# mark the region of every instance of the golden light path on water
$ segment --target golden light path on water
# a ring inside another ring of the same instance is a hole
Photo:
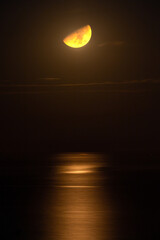
[[[98,154],[90,154],[70,153],[68,154],[63,154],[57,155],[57,165],[56,170],[54,169],[54,176],[55,190],[53,195],[53,199],[50,203],[50,207],[48,211],[50,212],[50,223],[47,227],[51,235],[53,235],[55,240],[102,240],[111,239],[110,214],[110,207],[109,200],[105,199],[104,201],[104,194],[102,186],[103,177],[101,175],[100,170],[104,165],[103,156]]]

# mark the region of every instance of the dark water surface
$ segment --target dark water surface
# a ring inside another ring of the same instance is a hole
[[[160,176],[159,178],[160,170],[159,157],[155,154],[151,155],[143,154],[125,154],[110,156],[105,154],[91,153],[64,153],[46,157],[29,156],[24,159],[20,159],[11,161],[3,158],[1,162],[0,174],[1,184],[1,233],[4,239],[56,240],[104,240],[125,239],[129,240],[136,239],[160,239]]]

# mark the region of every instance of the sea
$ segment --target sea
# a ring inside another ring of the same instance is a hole
[[[25,154],[9,156],[4,154],[1,156],[0,169],[0,191],[1,239],[18,240],[143,240],[160,240],[160,154],[153,151],[149,153],[125,151],[115,153],[87,152],[65,152],[50,154]]]

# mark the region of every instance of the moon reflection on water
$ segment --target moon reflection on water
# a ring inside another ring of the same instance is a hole
[[[111,239],[111,226],[110,222],[111,214],[109,201],[105,200],[104,202],[103,185],[102,187],[103,178],[100,171],[104,164],[103,160],[103,156],[99,154],[88,154],[73,153],[69,154],[61,154],[57,156],[57,162],[58,162],[55,175],[55,190],[53,196],[53,201],[50,202],[49,212],[51,221],[48,227],[48,232],[57,240],[102,240]]]

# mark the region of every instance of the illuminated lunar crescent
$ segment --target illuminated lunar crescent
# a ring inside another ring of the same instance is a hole
[[[74,48],[80,48],[84,46],[90,41],[92,33],[90,25],[87,25],[77,30],[69,35],[65,38],[64,37],[63,41],[67,46]]]

